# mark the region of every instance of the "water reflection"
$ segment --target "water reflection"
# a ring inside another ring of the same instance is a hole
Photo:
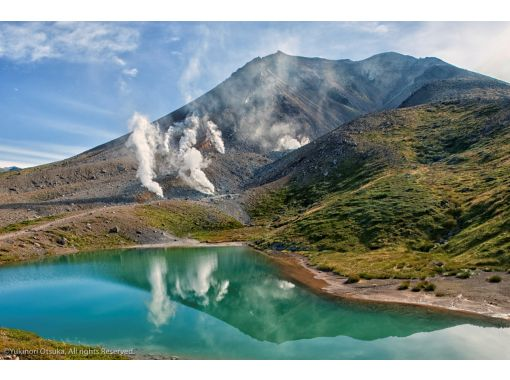
[[[148,307],[148,320],[157,328],[168,323],[169,319],[175,315],[176,309],[176,305],[169,298],[167,292],[167,284],[166,280],[167,270],[167,263],[163,257],[155,257],[151,259],[150,270],[148,278],[151,289],[151,301]]]
[[[215,277],[215,273],[218,267],[218,253],[209,253],[207,254],[198,256],[192,261],[192,265],[188,265],[183,268],[177,268],[172,274],[170,281],[174,286],[172,294],[180,299],[206,306],[213,302],[217,303],[224,299],[227,293],[230,283],[228,279],[219,279]]]
[[[144,323],[161,331],[159,337],[167,339],[161,344],[168,345],[170,341],[184,345],[203,344],[204,335],[222,340],[226,325],[236,339],[242,339],[231,331],[259,342],[282,343],[306,339],[343,336],[365,341],[371,341],[388,337],[406,337],[417,333],[436,331],[463,324],[483,326],[488,324],[477,319],[463,316],[448,316],[420,309],[405,307],[363,305],[356,303],[337,302],[320,297],[282,277],[268,259],[246,248],[226,248],[116,251],[63,257],[36,264],[15,266],[0,270],[0,287],[26,283],[38,279],[57,281],[67,280],[71,283],[77,283],[77,279],[96,280],[101,284],[113,283],[151,296],[144,303],[142,322],[134,314],[128,321],[124,311],[121,315],[126,326]],[[93,310],[95,305],[91,303],[82,307]],[[99,293],[103,285],[97,285]],[[2,312],[0,308],[0,322],[2,322]],[[191,336],[198,340],[193,344]],[[112,305],[119,302],[112,300]]]

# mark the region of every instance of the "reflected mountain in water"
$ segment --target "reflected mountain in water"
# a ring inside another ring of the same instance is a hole
[[[171,328],[172,318],[179,312],[178,305],[184,305],[214,317],[258,340],[276,343],[321,337],[347,336],[360,340],[373,340],[391,336],[404,337],[421,332],[429,332],[467,323],[482,325],[487,323],[470,317],[448,315],[410,307],[370,305],[325,299],[283,278],[269,259],[245,247],[225,248],[199,248],[160,250],[128,250],[63,257],[27,267],[24,275],[46,265],[66,266],[65,276],[94,278],[131,286],[150,292],[151,299],[147,306],[147,320],[157,329]],[[52,276],[62,276],[62,271],[55,270]]]

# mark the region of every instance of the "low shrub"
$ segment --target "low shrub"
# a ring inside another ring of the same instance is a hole
[[[362,279],[369,280],[373,279],[373,276],[370,275],[366,273],[362,273],[358,276]]]
[[[430,282],[426,281],[420,281],[411,288],[411,291],[416,292],[423,290],[428,292],[433,291],[436,289],[436,285]]]
[[[357,276],[349,276],[344,283],[347,284],[351,284],[359,282],[360,278]]]
[[[326,264],[319,264],[315,267],[320,271],[327,272],[332,272],[333,270],[333,269],[330,265]]]
[[[397,290],[404,290],[408,289],[410,285],[410,281],[405,281],[401,282],[397,288]]]
[[[471,275],[469,271],[461,271],[456,274],[456,278],[462,279],[466,279],[470,278],[470,274]]]
[[[487,279],[488,282],[491,283],[497,283],[501,282],[502,278],[501,277],[497,275],[494,275],[488,278]]]

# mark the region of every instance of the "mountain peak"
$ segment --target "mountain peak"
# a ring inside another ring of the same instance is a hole
[[[418,59],[414,57],[409,55],[405,55],[397,52],[390,51],[388,52],[384,52],[376,54],[362,60],[363,61],[373,60],[378,59],[397,59],[404,60],[402,59],[409,60],[416,60]]]

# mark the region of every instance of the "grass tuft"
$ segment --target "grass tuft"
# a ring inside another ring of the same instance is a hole
[[[358,276],[349,276],[345,281],[344,283],[346,284],[350,284],[357,283],[361,280],[360,279]]]
[[[489,277],[488,276],[487,281],[490,283],[498,283],[502,281],[502,278],[501,277],[497,275],[494,275]]]

